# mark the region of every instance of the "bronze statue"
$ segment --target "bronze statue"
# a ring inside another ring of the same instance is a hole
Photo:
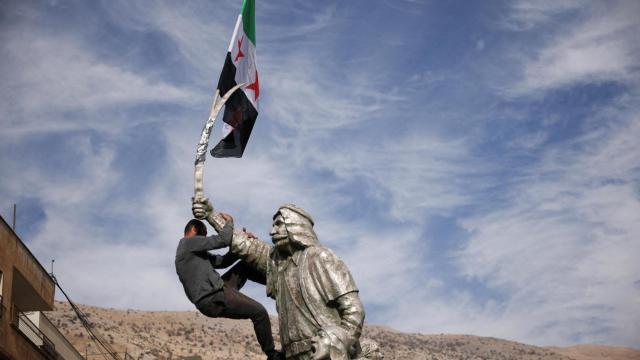
[[[320,244],[313,229],[314,223],[310,215],[300,208],[290,203],[280,207],[273,217],[273,226],[270,234],[272,238],[273,246],[261,241],[251,234],[243,231],[235,231],[230,247],[231,251],[267,277],[266,287],[267,295],[276,300],[276,308],[279,316],[280,338],[286,358],[292,360],[351,359],[358,355],[360,348],[358,341],[361,333],[365,314],[355,283],[346,265],[329,249]],[[196,218],[205,218],[217,230],[222,229],[225,221],[213,208],[206,198],[195,198],[193,202],[193,213]]]

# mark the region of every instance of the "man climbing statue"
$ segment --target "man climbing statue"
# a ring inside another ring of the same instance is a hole
[[[314,223],[310,215],[296,205],[288,204],[280,207],[273,217],[273,225],[270,233],[273,246],[261,241],[247,233],[236,230],[230,245],[230,251],[242,259],[259,273],[266,276],[266,291],[268,296],[275,299],[279,318],[280,336],[286,359],[291,360],[349,359],[357,356],[365,313],[354,281],[346,265],[330,250],[320,244],[313,229]],[[216,229],[222,229],[226,222],[224,217],[214,212],[208,200],[193,199],[193,213],[196,218],[205,219]]]
[[[207,230],[205,225],[202,221],[195,219],[189,221],[184,230],[184,237],[180,240],[176,253],[175,264],[177,273],[188,298],[202,314],[212,318],[220,317],[234,319],[251,319],[257,339],[268,360],[280,360],[284,357],[275,350],[270,321],[267,311],[260,303],[239,292],[248,279],[265,285],[265,277],[241,260],[222,276],[214,269],[226,268],[238,260],[237,256],[230,252],[223,256],[209,253],[208,251],[229,246],[233,236],[233,218],[225,213],[220,215],[226,222],[224,227],[218,231],[219,235],[207,236]]]

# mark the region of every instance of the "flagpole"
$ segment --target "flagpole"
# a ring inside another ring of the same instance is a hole
[[[221,95],[221,91],[226,91],[226,85],[220,89],[220,84],[223,80],[223,75],[221,75],[218,86],[215,93],[208,118],[203,128],[200,139],[197,146],[194,168],[194,201],[205,199],[203,186],[204,166],[209,139],[218,114],[229,98],[239,89],[247,86],[254,91],[255,95],[254,101],[256,101],[259,93],[258,84],[257,70],[255,70],[255,61],[252,51],[243,61],[244,66],[252,69],[255,73],[255,80],[250,76],[242,76],[242,78],[234,78],[233,81],[238,84]],[[242,40],[246,35],[249,39],[244,47],[249,49],[249,46],[255,46],[254,2],[251,0],[244,0],[241,12],[238,16],[228,48],[229,61],[236,41],[240,31],[244,35],[238,42],[238,52],[235,60],[226,62],[223,68],[223,72],[226,70],[228,65],[235,67],[239,57],[245,55],[241,52]],[[248,25],[251,30],[249,34],[244,34],[244,20],[251,22]],[[256,113],[251,121],[255,121],[255,116],[257,116],[257,105],[252,103],[252,108]],[[240,149],[240,157],[244,149],[244,144]],[[248,128],[251,132],[252,122]],[[246,100],[251,102],[251,98]],[[230,85],[226,81],[225,84]]]
[[[218,114],[226,102],[235,91],[246,85],[246,83],[241,83],[230,89],[224,96],[220,97],[220,93],[218,89],[216,91],[208,119],[203,128],[200,140],[197,146],[194,175],[194,200],[202,200],[204,197],[203,182],[204,168],[204,164],[206,157],[206,153],[211,132]]]

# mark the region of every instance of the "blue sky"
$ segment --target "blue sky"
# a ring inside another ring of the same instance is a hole
[[[597,343],[640,347],[640,141],[640,22],[638,1],[322,1],[256,1],[257,55],[261,87],[260,114],[243,159],[206,159],[205,190],[218,210],[234,214],[236,221],[267,241],[272,215],[281,203],[294,202],[314,215],[319,239],[338,253],[351,268],[367,310],[367,321],[410,332],[471,334],[500,337],[539,345]],[[12,203],[18,203],[17,232],[45,266],[54,258],[57,278],[76,302],[108,307],[162,310],[191,309],[174,272],[173,256],[185,222],[189,219],[196,147],[240,6],[241,1],[3,1],[0,5],[0,123],[0,213],[10,223]],[[275,313],[273,303],[257,285],[245,289]]]

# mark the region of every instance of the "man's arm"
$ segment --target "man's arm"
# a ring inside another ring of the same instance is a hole
[[[209,254],[209,259],[213,267],[217,269],[226,268],[228,267],[238,260],[240,258],[230,251],[225,254],[226,255]]]
[[[219,234],[206,237],[198,236],[187,238],[186,237],[184,245],[186,251],[194,252],[211,250],[226,247],[231,243],[233,235],[233,221],[228,221],[221,230]]]
[[[266,243],[261,241],[251,234],[237,229],[234,233],[230,246],[230,251],[245,261],[261,273],[266,275],[269,256],[272,246]],[[224,226],[226,221],[223,214],[215,212],[212,205],[207,198],[202,199],[193,199],[192,209],[194,217],[201,219],[205,218],[216,230],[220,229]]]

